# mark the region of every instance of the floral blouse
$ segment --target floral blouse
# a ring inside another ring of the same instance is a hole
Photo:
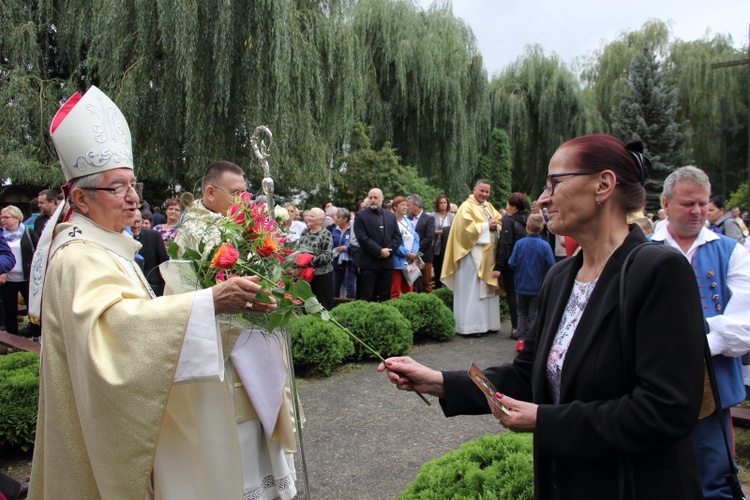
[[[333,271],[332,263],[333,245],[333,239],[331,233],[326,228],[322,228],[316,233],[310,232],[309,228],[306,228],[298,241],[299,248],[309,252],[315,256],[311,263],[315,270],[315,275],[322,275]]]
[[[176,235],[178,227],[175,225],[169,228],[167,228],[160,224],[152,228],[156,231],[159,232],[164,242],[165,248],[168,249],[169,243],[171,241],[173,241]]]
[[[578,323],[583,313],[598,280],[598,278],[588,283],[583,283],[575,280],[570,296],[548,356],[547,365],[547,377],[549,388],[555,403],[559,403],[563,364]]]

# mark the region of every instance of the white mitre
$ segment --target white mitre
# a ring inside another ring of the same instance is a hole
[[[53,119],[50,128],[50,135],[56,148],[66,180],[77,178],[117,168],[133,168],[133,161],[131,137],[129,126],[119,109],[103,92],[93,85],[83,96],[76,93],[62,106]]]
[[[130,129],[126,120],[117,106],[97,87],[91,86],[83,96],[77,92],[58,110],[51,123],[50,135],[55,146],[68,185],[63,189],[66,196],[71,181],[78,178],[114,169],[125,168],[133,169],[133,159]],[[41,311],[42,291],[55,227],[65,203],[59,204],[40,237],[31,267],[29,315],[32,322],[39,324]]]

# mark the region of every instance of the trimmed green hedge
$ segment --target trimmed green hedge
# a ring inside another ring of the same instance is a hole
[[[441,299],[430,294],[412,292],[403,295],[398,299],[385,302],[388,306],[396,308],[410,322],[415,339],[431,339],[441,341],[450,340],[455,334],[455,321],[452,311],[445,305]]]
[[[407,354],[413,345],[413,336],[410,324],[396,309],[383,304],[359,300],[338,305],[331,312],[331,316],[338,321],[360,339],[384,357]],[[354,340],[354,359],[361,359],[374,358],[371,354]]]
[[[415,479],[400,496],[399,500],[488,499],[506,499],[521,500],[534,498],[532,434],[519,434],[508,431],[497,435],[488,435],[463,445],[457,450],[452,451],[441,457],[424,464]]]
[[[432,291],[430,295],[434,296],[438,298],[453,312],[453,291],[446,287],[442,287]]]
[[[16,447],[25,452],[33,448],[35,435],[39,394],[39,367],[40,359],[38,354],[29,352],[23,352],[0,356],[0,447]]]
[[[328,321],[324,321],[317,314],[307,316],[299,316],[289,323],[292,342],[292,349],[295,372],[303,375],[307,374],[314,375],[318,374],[328,375],[336,368],[341,365],[346,358],[354,355],[354,346],[349,336],[337,326]]]

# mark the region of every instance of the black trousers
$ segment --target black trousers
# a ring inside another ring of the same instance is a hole
[[[333,298],[333,272],[329,272],[324,274],[314,276],[310,284],[312,291],[315,295],[320,303],[324,307],[329,311],[333,308],[334,303]]]
[[[18,334],[18,323],[17,319],[18,313],[18,293],[20,292],[28,308],[29,292],[29,281],[15,282],[8,281],[4,285],[0,286],[0,296],[2,299],[2,304],[5,320],[5,328],[8,333]],[[31,325],[32,331],[36,337],[40,334],[39,327],[35,325]]]
[[[390,292],[393,275],[393,269],[384,269],[374,270],[360,269],[361,283],[361,291],[358,297],[363,300],[377,302],[383,302],[390,299]]]

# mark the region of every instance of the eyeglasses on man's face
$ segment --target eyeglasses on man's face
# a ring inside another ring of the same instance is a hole
[[[138,195],[139,199],[142,195],[143,184],[141,183],[135,182],[131,184],[124,184],[120,183],[112,187],[104,187],[88,188],[86,189],[97,191],[105,191],[110,192],[114,196],[118,198],[126,198],[131,189]]]
[[[211,186],[224,192],[228,195],[233,199],[238,197],[242,195],[242,193],[247,191],[247,189],[233,191],[229,191],[225,188],[221,186],[217,185],[211,185]]]
[[[563,173],[551,174],[547,176],[547,182],[543,185],[542,189],[542,193],[547,192],[549,196],[552,196],[554,192],[556,186],[563,181],[557,180],[560,177],[571,176],[592,175],[596,172],[565,172]]]

